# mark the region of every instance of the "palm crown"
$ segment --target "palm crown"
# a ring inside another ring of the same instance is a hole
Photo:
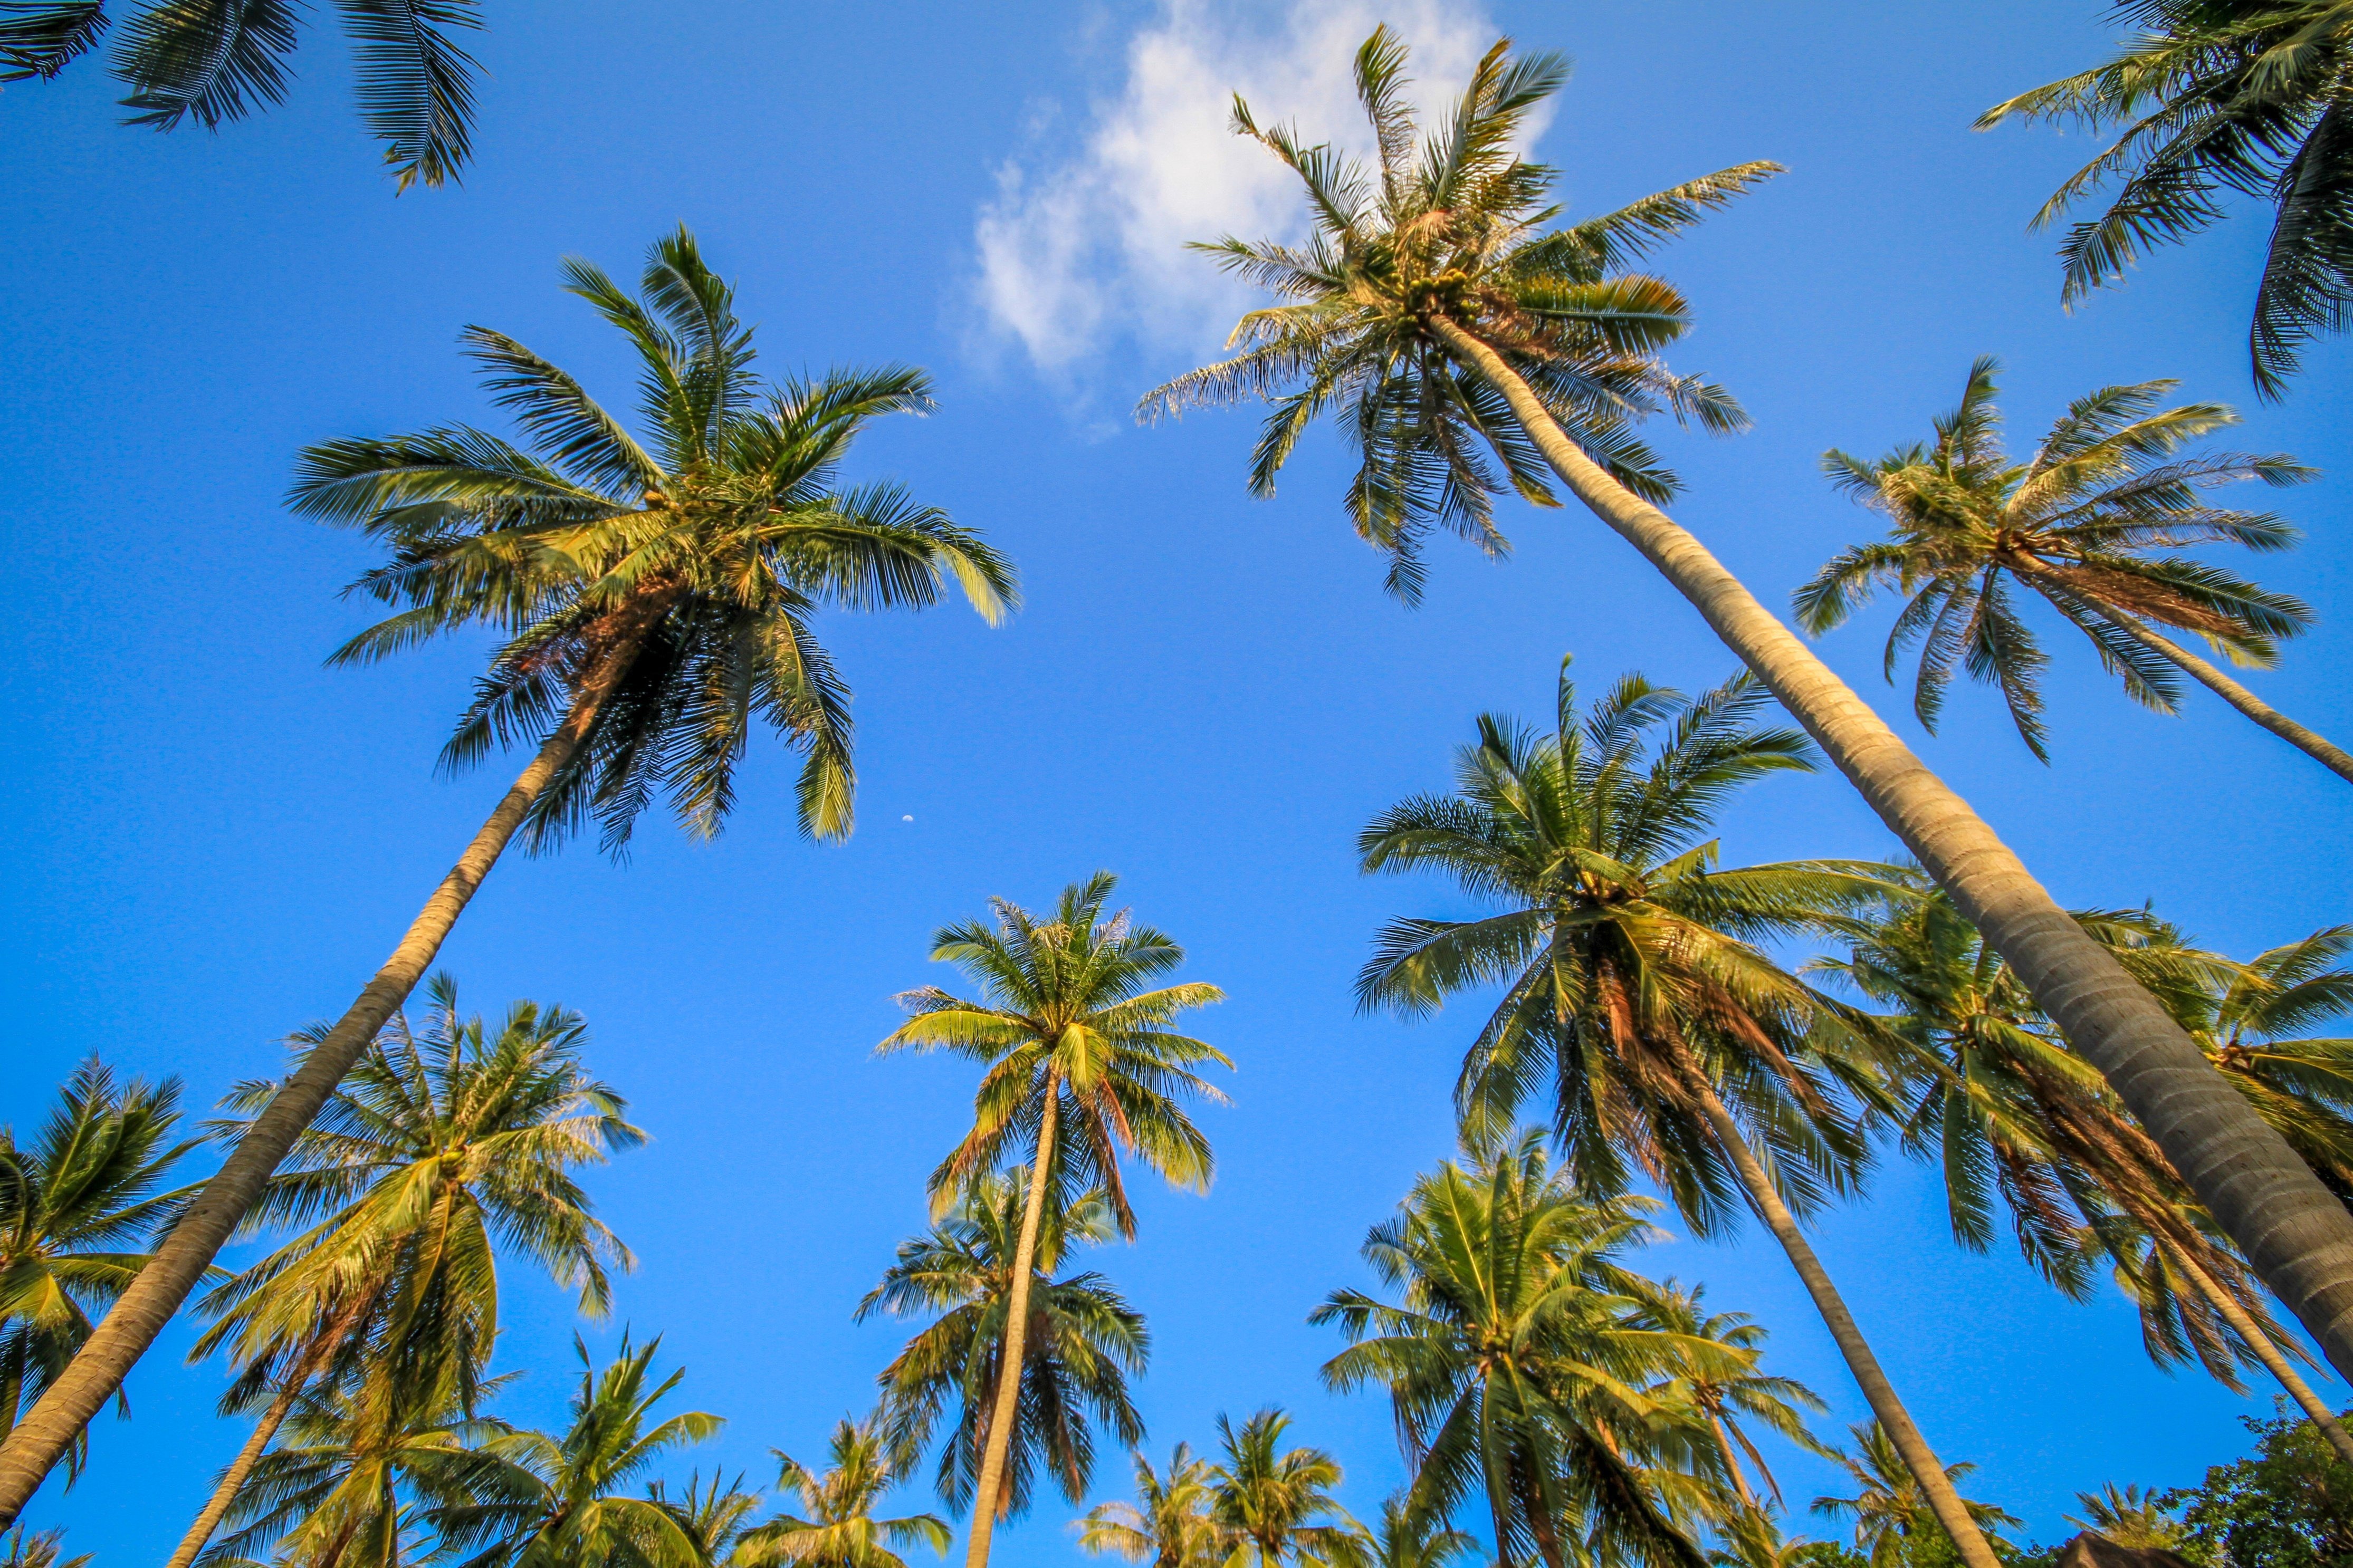
[[[838,489],[840,464],[856,435],[876,417],[930,406],[927,377],[903,366],[763,384],[754,372],[753,332],[733,315],[732,288],[710,270],[683,228],[654,246],[638,298],[583,260],[566,263],[567,286],[627,337],[639,359],[643,444],[562,370],[508,336],[476,326],[464,338],[498,403],[515,411],[532,450],[469,426],[444,426],[401,437],[330,442],[304,452],[291,501],[302,514],[361,526],[392,555],[355,590],[405,609],[347,643],[337,661],[371,660],[465,626],[487,623],[507,637],[444,755],[446,764],[470,763],[498,743],[544,731],[590,689],[599,700],[590,731],[532,806],[532,839],[546,845],[592,814],[617,847],[653,794],[666,789],[690,831],[716,833],[733,803],[733,774],[754,720],[764,720],[807,753],[798,789],[802,829],[823,838],[846,836],[852,821],[849,696],[809,623],[822,604],[860,609],[934,604],[952,577],[992,622],[1015,601],[1012,570],[986,542],[891,483]]]
[[[1280,1407],[1258,1410],[1238,1428],[1223,1415],[1218,1423],[1223,1458],[1209,1467],[1208,1515],[1227,1551],[1225,1568],[1278,1568],[1293,1560],[1306,1568],[1343,1568],[1356,1555],[1361,1531],[1333,1494],[1344,1477],[1341,1467],[1327,1451],[1313,1447],[1282,1447],[1291,1419]]]
[[[2037,756],[2047,759],[2040,679],[2047,658],[2007,588],[2012,579],[2038,594],[2085,635],[2134,698],[2160,711],[2174,711],[2180,692],[2176,666],[2133,632],[2145,620],[2197,633],[2242,663],[2273,663],[2277,639],[2300,633],[2312,618],[2307,607],[2199,560],[2156,552],[2223,542],[2269,552],[2293,544],[2297,531],[2276,516],[2208,505],[2200,491],[2240,479],[2290,486],[2312,476],[2286,456],[2219,452],[2183,456],[2189,445],[2238,420],[2225,405],[2199,403],[2159,408],[2170,380],[2101,388],[2073,402],[2026,462],[2013,460],[2000,445],[1996,361],[1983,357],[1972,366],[1959,406],[1936,421],[1936,441],[1897,448],[1873,463],[1834,449],[1822,461],[1835,486],[1891,520],[1891,536],[1837,555],[1793,597],[1799,622],[1816,635],[1835,627],[1883,585],[1909,595],[1885,646],[1889,679],[1901,652],[1919,644],[1914,710],[1933,732],[1955,668],[2000,688],[2019,732]]]
[[[828,1445],[829,1468],[820,1473],[779,1452],[780,1486],[796,1493],[807,1516],[781,1515],[744,1533],[735,1559],[748,1568],[768,1568],[786,1563],[807,1568],[906,1568],[892,1547],[921,1543],[944,1553],[951,1538],[946,1524],[928,1512],[885,1520],[873,1517],[876,1504],[901,1479],[880,1421],[871,1417],[859,1424],[844,1419],[837,1425]]]
[[[1495,388],[1457,366],[1432,326],[1439,318],[1478,333],[1525,377],[1562,426],[1618,479],[1646,498],[1665,499],[1676,483],[1631,428],[1663,407],[1716,431],[1740,427],[1746,417],[1720,387],[1669,373],[1658,353],[1688,327],[1684,300],[1665,281],[1620,270],[1657,244],[1778,170],[1773,163],[1748,163],[1663,191],[1617,211],[1559,229],[1546,195],[1555,173],[1514,151],[1528,112],[1562,84],[1568,68],[1554,54],[1511,59],[1506,40],[1482,58],[1451,115],[1422,139],[1407,97],[1406,48],[1385,26],[1358,49],[1354,78],[1379,149],[1371,169],[1286,127],[1262,128],[1237,98],[1234,129],[1262,142],[1302,180],[1314,228],[1304,247],[1229,238],[1197,247],[1282,302],[1244,315],[1230,340],[1239,353],[1155,389],[1139,408],[1148,417],[1262,397],[1272,403],[1253,458],[1251,489],[1266,495],[1303,434],[1322,415],[1336,416],[1360,458],[1346,501],[1358,535],[1390,557],[1389,589],[1411,602],[1423,584],[1422,543],[1433,529],[1458,534],[1492,554],[1507,549],[1490,503],[1508,488],[1537,504],[1556,504],[1542,459]]]
[[[1183,963],[1185,951],[1159,930],[1104,911],[1117,879],[1102,871],[1065,889],[1050,919],[997,900],[993,922],[965,921],[937,932],[932,957],[961,965],[984,989],[983,1000],[965,1000],[933,986],[904,993],[899,1003],[913,1015],[878,1049],[948,1049],[987,1064],[976,1100],[976,1126],[933,1175],[934,1200],[944,1209],[975,1177],[996,1168],[1024,1143],[1035,1148],[1051,1096],[1055,1131],[1041,1160],[1061,1204],[1090,1186],[1103,1189],[1122,1235],[1134,1236],[1134,1223],[1121,1172],[1121,1153],[1134,1154],[1175,1184],[1207,1191],[1215,1165],[1208,1141],[1181,1107],[1187,1098],[1222,1102],[1224,1096],[1193,1069],[1203,1063],[1232,1064],[1220,1049],[1167,1027],[1184,1012],[1223,999],[1219,987],[1199,982],[1145,989]]]

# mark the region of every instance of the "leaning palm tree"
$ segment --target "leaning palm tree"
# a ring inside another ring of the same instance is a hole
[[[744,1568],[907,1568],[893,1548],[922,1544],[944,1556],[952,1539],[947,1524],[928,1512],[882,1520],[872,1516],[876,1502],[902,1479],[892,1457],[892,1445],[872,1415],[855,1425],[846,1418],[838,1424],[828,1445],[829,1468],[820,1474],[779,1451],[780,1487],[797,1493],[808,1518],[783,1514],[744,1532],[731,1561]]]
[[[1213,1479],[1210,1463],[1192,1456],[1188,1444],[1177,1443],[1165,1470],[1157,1470],[1140,1450],[1133,1454],[1135,1501],[1113,1500],[1098,1505],[1080,1521],[1079,1545],[1091,1554],[1113,1553],[1132,1563],[1150,1563],[1153,1568],[1210,1568],[1222,1558],[1208,1510]],[[1398,1564],[1384,1568],[1441,1568],[1441,1564]]]
[[[1695,1335],[1641,1321],[1662,1303],[1614,1255],[1649,1233],[1644,1199],[1589,1200],[1546,1163],[1542,1132],[1532,1132],[1468,1168],[1450,1163],[1419,1179],[1396,1216],[1372,1228],[1362,1250],[1377,1276],[1401,1298],[1395,1305],[1353,1289],[1334,1292],[1310,1321],[1337,1324],[1352,1344],[1322,1369],[1327,1384],[1346,1391],[1370,1384],[1388,1390],[1413,1478],[1404,1506],[1414,1519],[1452,1519],[1476,1500],[1484,1500],[1499,1562],[1565,1568],[1589,1561],[1636,1562],[1656,1568],[1695,1568],[1704,1561],[1645,1460],[1697,1418],[1662,1385],[1684,1369],[1721,1380],[1738,1375],[1742,1359]],[[1582,1522],[1583,1538],[1563,1535],[1567,1522]],[[1687,1428],[1681,1447],[1701,1447]]]
[[[1850,1428],[1856,1446],[1854,1455],[1841,1456],[1839,1462],[1858,1488],[1855,1497],[1821,1496],[1813,1500],[1813,1511],[1825,1517],[1852,1519],[1857,1547],[1866,1555],[1871,1568],[1901,1568],[1908,1560],[1905,1546],[1915,1538],[1928,1537],[1941,1528],[1941,1516],[1926,1505],[1915,1479],[1885,1432],[1874,1423]],[[1998,1507],[1971,1500],[1963,1505],[1978,1531],[2016,1525],[2020,1521]],[[1948,1487],[1962,1481],[1976,1467],[1964,1463],[1947,1467],[1944,1473]]]
[[[610,1303],[608,1267],[633,1263],[570,1173],[644,1141],[626,1118],[627,1101],[580,1066],[586,1024],[569,1010],[516,1003],[495,1035],[459,1012],[455,981],[444,973],[429,982],[430,1008],[419,1031],[396,1016],[345,1079],[248,1217],[249,1229],[292,1223],[304,1228],[267,1258],[211,1290],[201,1305],[216,1320],[191,1352],[196,1360],[225,1348],[241,1373],[223,1400],[223,1414],[262,1414],[166,1567],[188,1568],[295,1402],[313,1380],[346,1370],[385,1341],[401,1343],[421,1320],[456,1315],[465,1336],[486,1349],[498,1331],[496,1252],[503,1245],[577,1289],[582,1310],[601,1317]],[[237,1086],[226,1103],[249,1115],[265,1108],[280,1085],[259,1080]],[[237,1120],[212,1124],[215,1135],[232,1140],[249,1123]],[[297,1057],[322,1030],[297,1034]]]
[[[2063,299],[2071,304],[2121,278],[2144,249],[2189,238],[2223,218],[2229,195],[2251,195],[2274,206],[2274,217],[2253,305],[2249,347],[2255,383],[2266,396],[2279,396],[2311,337],[2344,330],[2353,303],[2353,251],[2344,238],[2353,216],[2353,158],[2346,135],[2353,116],[2353,17],[2340,0],[2116,0],[2114,10],[2139,32],[2106,63],[2007,100],[1979,116],[1979,129],[2016,117],[2120,132],[2113,142],[2063,184],[2032,220],[2042,227],[2115,184],[2105,211],[2071,227],[2059,253],[2065,266]]]
[[[533,1431],[501,1430],[477,1446],[483,1469],[470,1479],[471,1495],[463,1500],[436,1501],[422,1515],[450,1549],[476,1549],[468,1568],[708,1568],[678,1508],[658,1498],[628,1495],[625,1489],[640,1484],[649,1467],[670,1451],[707,1440],[724,1425],[720,1417],[689,1411],[650,1425],[653,1408],[683,1379],[682,1369],[656,1383],[650,1371],[660,1340],[634,1350],[626,1333],[616,1359],[599,1373],[583,1343],[576,1348],[585,1370],[570,1405],[571,1426],[559,1436]]]
[[[928,1314],[934,1318],[879,1374],[885,1426],[895,1449],[912,1458],[928,1447],[943,1415],[954,1405],[955,1418],[939,1457],[934,1486],[943,1500],[958,1510],[974,1502],[987,1424],[999,1382],[1012,1286],[1010,1260],[1018,1252],[1030,1173],[1020,1171],[979,1179],[950,1216],[924,1236],[904,1242],[881,1283],[860,1302],[857,1321],[880,1310],[902,1317]],[[1091,1191],[1067,1208],[1049,1203],[1035,1239],[1023,1341],[1025,1361],[995,1512],[1002,1520],[1027,1511],[1036,1471],[1045,1468],[1068,1501],[1080,1501],[1092,1478],[1097,1424],[1128,1446],[1141,1441],[1145,1427],[1127,1393],[1126,1377],[1145,1370],[1150,1338],[1143,1319],[1098,1272],[1055,1277],[1068,1247],[1103,1243],[1115,1234],[1106,1198]]]
[[[898,999],[913,1016],[878,1047],[878,1052],[947,1049],[985,1064],[971,1131],[933,1173],[934,1207],[944,1213],[976,1180],[1012,1160],[1028,1165],[1029,1174],[1013,1259],[997,1384],[983,1428],[967,1568],[985,1568],[1018,1411],[1038,1246],[1050,1195],[1067,1205],[1085,1188],[1100,1188],[1120,1234],[1132,1237],[1135,1228],[1122,1174],[1122,1154],[1138,1159],[1174,1185],[1206,1192],[1214,1171],[1210,1143],[1182,1109],[1185,1100],[1224,1100],[1194,1069],[1205,1063],[1232,1065],[1218,1048],[1169,1028],[1183,1013],[1223,999],[1216,986],[1195,982],[1144,989],[1182,965],[1185,952],[1161,931],[1104,910],[1117,879],[1102,871],[1065,889],[1050,919],[996,900],[993,922],[964,921],[936,932],[932,959],[957,963],[983,987],[983,999],[964,1000],[934,986],[911,991]]]
[[[376,975],[259,1117],[72,1369],[0,1449],[0,1520],[9,1519],[185,1299],[352,1063],[421,979],[461,910],[518,830],[544,848],[594,816],[617,849],[642,808],[666,790],[689,832],[715,835],[733,808],[734,770],[761,721],[807,753],[798,802],[804,832],[833,839],[851,828],[849,696],[811,627],[820,606],[873,609],[935,604],[952,580],[992,620],[1012,601],[1010,567],[977,538],[892,485],[840,489],[839,468],[857,434],[877,416],[929,406],[926,377],[904,367],[764,384],[754,375],[752,332],[734,317],[732,294],[683,229],[656,244],[638,298],[585,262],[567,263],[569,286],[625,336],[639,360],[649,439],[642,445],[566,374],[507,336],[476,327],[467,338],[494,395],[517,412],[539,455],[466,426],[322,445],[304,454],[293,501],[303,514],[362,527],[392,558],[358,585],[371,597],[408,607],[347,643],[338,662],[372,660],[442,634],[487,624],[507,636],[443,757],[452,767],[478,761],[495,744],[529,741],[537,750]]]
[[[1953,896],[2154,1134],[2194,1191],[2342,1368],[2353,1373],[2353,1316],[2334,1305],[2353,1268],[2353,1218],[2226,1088],[2208,1076],[2176,1023],[2071,921],[1986,824],[1694,537],[1653,505],[1621,446],[1627,423],[1662,403],[1722,426],[1734,412],[1717,391],[1667,374],[1654,357],[1687,323],[1682,299],[1655,279],[1623,275],[1622,268],[1771,171],[1744,164],[1564,228],[1546,198],[1552,174],[1513,152],[1529,113],[1559,86],[1567,68],[1556,56],[1513,60],[1506,42],[1489,52],[1446,122],[1421,138],[1406,102],[1403,47],[1383,27],[1357,52],[1356,84],[1377,133],[1378,165],[1371,170],[1236,109],[1236,129],[1265,144],[1305,184],[1316,232],[1300,247],[1229,240],[1208,248],[1279,300],[1239,323],[1235,356],[1172,382],[1144,400],[1147,416],[1267,396],[1274,405],[1259,447],[1254,477],[1264,489],[1317,416],[1334,413],[1364,458],[1349,502],[1359,528],[1393,552],[1437,527],[1487,539],[1489,498],[1503,483],[1482,453],[1492,452],[1514,490],[1539,504],[1551,499],[1544,468],[1662,573],[1816,740],[1890,829]],[[1994,1568],[1972,1548],[1971,1568]]]
[[[95,1057],[74,1070],[38,1137],[20,1145],[12,1128],[0,1127],[0,1434],[12,1428],[26,1401],[38,1398],[90,1339],[93,1310],[117,1300],[148,1261],[145,1253],[125,1250],[153,1232],[185,1194],[158,1191],[173,1167],[198,1141],[170,1142],[180,1114],[178,1080],[121,1082]],[[78,1436],[68,1451],[70,1470],[78,1474],[86,1445]]]
[[[2158,408],[2170,380],[2100,388],[2074,401],[2025,462],[2013,461],[2000,446],[1996,361],[1987,356],[1973,364],[1959,405],[1936,421],[1936,441],[1901,447],[1873,462],[1833,449],[1822,460],[1836,487],[1891,521],[1888,539],[1842,551],[1792,597],[1799,625],[1816,636],[1836,627],[1883,586],[1909,596],[1888,637],[1884,662],[1891,681],[1899,655],[1918,644],[1914,712],[1933,733],[1955,668],[2000,689],[2016,729],[2037,757],[2047,762],[2041,678],[2048,658],[2017,609],[2012,583],[2042,599],[2087,638],[2132,698],[2161,712],[2175,712],[2181,694],[2175,671],[2186,672],[2249,719],[2353,782],[2353,756],[2268,706],[2247,689],[2157,629],[2195,632],[2240,665],[2273,665],[2278,638],[2300,634],[2313,618],[2307,606],[2200,561],[2155,552],[2223,542],[2267,552],[2292,544],[2297,532],[2275,515],[2206,505],[2200,490],[2243,479],[2286,486],[2313,474],[2284,456],[2216,452],[2180,456],[2192,442],[2238,419],[2221,404]]]
[[[1696,1233],[1719,1233],[1750,1207],[1786,1250],[1873,1409],[1892,1433],[1976,1568],[1991,1568],[1934,1458],[1803,1232],[1799,1215],[1857,1184],[1868,1151],[1853,1106],[1879,1104],[1877,1030],[1777,965],[1755,942],[1804,937],[1890,890],[1883,866],[1828,859],[1724,869],[1709,830],[1731,792],[1766,774],[1811,766],[1803,735],[1753,723],[1764,692],[1745,675],[1694,700],[1630,675],[1585,713],[1563,666],[1551,733],[1536,735],[1495,714],[1478,720],[1478,742],[1459,751],[1454,793],[1409,800],[1376,819],[1358,837],[1366,872],[1439,871],[1497,909],[1474,921],[1399,920],[1383,930],[1358,983],[1360,1004],[1415,1016],[1435,1011],[1451,993],[1500,984],[1503,996],[1472,1041],[1457,1088],[1457,1105],[1472,1135],[1510,1123],[1530,1095],[1545,1095],[1570,1169],[1588,1192],[1616,1194],[1639,1173],[1661,1185]]]
[[[126,123],[168,132],[192,121],[208,132],[281,102],[292,74],[288,62],[298,43],[303,8],[286,0],[149,0],[127,22],[114,53],[112,71],[130,90]],[[477,0],[347,0],[340,8],[356,56],[353,89],[364,123],[380,142],[397,193],[417,183],[435,188],[458,176],[470,154],[476,62],[456,41],[455,32],[480,27]],[[111,24],[105,0],[14,0],[0,8],[0,81],[51,79],[95,46]]]
[[[1344,1476],[1340,1466],[1328,1452],[1313,1447],[1282,1447],[1291,1417],[1278,1407],[1257,1411],[1238,1429],[1222,1415],[1218,1424],[1223,1458],[1208,1468],[1208,1516],[1225,1551],[1224,1568],[1281,1568],[1294,1563],[1304,1568],[1345,1568],[1354,1561],[1363,1532],[1333,1494]]]

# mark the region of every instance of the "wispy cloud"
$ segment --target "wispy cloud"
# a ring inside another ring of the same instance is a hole
[[[1213,350],[1250,300],[1184,242],[1223,235],[1296,238],[1303,225],[1295,180],[1261,147],[1229,133],[1230,97],[1242,92],[1262,122],[1294,121],[1311,139],[1360,144],[1366,137],[1349,77],[1355,48],[1384,20],[1411,44],[1418,97],[1433,106],[1453,95],[1497,34],[1476,5],[1455,0],[1292,0],[1283,13],[1231,0],[1165,0],[1161,20],[1134,36],[1124,51],[1125,79],[1117,95],[1094,104],[1077,144],[1010,162],[1001,170],[999,195],[982,209],[976,226],[979,305],[989,328],[1048,374],[1072,375],[1089,357],[1121,342],[1156,355]]]

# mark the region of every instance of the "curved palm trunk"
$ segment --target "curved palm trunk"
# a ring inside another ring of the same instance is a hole
[[[2127,614],[2109,616],[2109,622],[2199,680],[2245,717],[2290,743],[2349,782],[2353,782],[2353,756],[2311,730],[2278,712],[2211,663],[2194,655]]]
[[[1491,346],[1441,316],[1430,327],[1456,355],[1503,393],[1523,427],[1571,492],[1656,566],[1778,699],[2025,983],[2039,1005],[2106,1079],[2272,1290],[2302,1321],[2340,1373],[2353,1380],[2353,1215],[2219,1074],[2162,1007],[2065,913],[1971,807],[1915,757],[1890,728],[1685,530],[1610,479],[1555,422],[1537,395]]]
[[[967,1543],[966,1568],[986,1568],[1006,1468],[1026,1350],[1026,1332],[1032,1271],[1059,1114],[1059,1079],[1050,1068],[1035,1158],[1008,1293],[1008,1318],[999,1373],[973,1502],[973,1518]]]
[[[190,1568],[227,1514],[243,1483],[306,1387],[366,1312],[375,1299],[373,1291],[355,1301],[333,1321],[327,1332],[311,1345],[286,1378],[259,1423],[221,1478],[167,1564],[165,1568]]]
[[[1942,1465],[1915,1425],[1812,1247],[1720,1099],[1694,1065],[1685,1064],[1690,1086],[1718,1142],[1731,1159],[1761,1218],[1785,1249],[1880,1425],[1893,1441],[1939,1522],[1970,1568],[2000,1568],[2000,1562],[1952,1486]]]
[[[1746,1507],[1753,1510],[1757,1507],[1757,1500],[1746,1482],[1725,1420],[1718,1413],[1712,1409],[1708,1413],[1709,1422],[1725,1457],[1739,1500]],[[174,1563],[168,1568],[185,1568],[183,1564]]]
[[[426,903],[392,954],[254,1122],[63,1372],[0,1447],[0,1527],[11,1521],[174,1315],[358,1056],[420,981],[455,922],[547,784],[583,745],[599,712],[668,605],[650,597],[625,608],[598,664],[584,682],[565,717],[512,784]]]
[[[2194,1259],[2178,1248],[2169,1249],[2174,1261],[2311,1420],[2339,1456],[2353,1465],[2353,1438],[2316,1391],[2301,1377],[2282,1350],[2253,1318],[2241,1302]]]

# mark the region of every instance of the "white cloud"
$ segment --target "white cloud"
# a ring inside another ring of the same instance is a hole
[[[1368,138],[1349,76],[1356,47],[1384,20],[1411,45],[1415,96],[1428,108],[1450,100],[1498,34],[1471,0],[1291,0],[1281,16],[1241,0],[1164,0],[1163,16],[1127,45],[1123,89],[1094,106],[1079,148],[1002,168],[998,197],[983,207],[976,225],[978,303],[991,330],[1014,342],[1040,370],[1066,374],[1100,350],[1123,340],[1153,353],[1213,351],[1250,298],[1184,243],[1223,236],[1297,238],[1304,226],[1296,182],[1263,148],[1229,132],[1229,100],[1240,90],[1262,123],[1295,122],[1307,138],[1362,147]]]

